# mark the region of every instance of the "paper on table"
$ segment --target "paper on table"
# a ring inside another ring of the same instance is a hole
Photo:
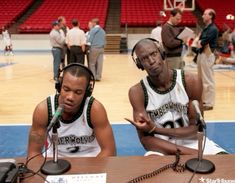
[[[193,38],[194,36],[194,31],[191,29],[187,27],[185,27],[182,32],[179,33],[177,37],[179,39],[183,40],[185,38]]]
[[[79,174],[61,175],[51,175],[47,176],[45,183],[48,181],[51,183],[84,183],[106,183],[106,173],[98,173],[96,174]]]

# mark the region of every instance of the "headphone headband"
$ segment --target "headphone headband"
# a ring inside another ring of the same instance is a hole
[[[141,63],[140,59],[137,57],[135,58],[134,56],[135,50],[137,46],[141,41],[146,40],[150,40],[154,42],[155,44],[156,42],[157,48],[161,56],[162,60],[165,60],[166,59],[166,55],[164,49],[160,43],[160,42],[155,39],[151,38],[145,38],[140,40],[134,45],[134,46],[131,53],[132,60],[134,61],[136,65],[139,69],[144,70],[144,68],[142,64]]]

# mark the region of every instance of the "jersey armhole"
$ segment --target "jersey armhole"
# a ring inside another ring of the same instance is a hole
[[[145,109],[147,107],[148,103],[148,97],[147,90],[144,84],[143,80],[141,80],[140,83],[142,87],[144,94],[144,103]]]
[[[50,97],[51,96],[47,97],[47,103],[48,117],[48,121],[47,126],[48,126],[52,118],[52,107]]]
[[[91,108],[93,103],[95,99],[94,97],[91,97],[88,103],[87,112],[87,121],[88,125],[92,130],[93,128],[93,126],[91,122],[91,116],[90,118]]]
[[[186,91],[186,85],[185,78],[185,74],[184,70],[181,70],[181,76],[183,85]]]
[[[48,115],[48,121],[47,126],[48,126],[53,117],[53,113],[52,106],[56,107],[55,108],[54,111],[57,109],[58,105],[58,99],[59,95],[55,95],[54,97],[54,105],[52,105],[52,103],[53,99],[52,101],[51,98],[52,96],[47,97],[47,101]]]

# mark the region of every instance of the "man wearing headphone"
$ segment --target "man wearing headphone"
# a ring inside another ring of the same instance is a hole
[[[148,75],[135,85],[130,88],[129,93],[129,99],[133,109],[133,120],[127,119],[126,120],[132,123],[137,129],[140,141],[147,151],[154,151],[154,154],[161,154],[170,155],[175,154],[177,150],[180,150],[181,154],[198,154],[197,148],[198,146],[196,136],[198,129],[195,118],[195,113],[192,104],[192,100],[197,100],[201,104],[202,85],[197,75],[179,70],[169,69],[164,50],[158,41],[150,38],[146,38],[139,41],[134,47],[132,51],[132,57],[138,68],[146,71]],[[208,148],[203,151],[207,154],[220,152],[225,150],[216,147],[214,143],[207,138],[206,144]]]
[[[38,104],[35,109],[33,115],[33,123],[29,134],[28,153],[28,158],[32,158],[36,155],[41,153],[45,144],[48,126],[52,119],[58,106],[63,106],[64,109],[59,120],[58,137],[58,155],[61,156],[73,157],[80,156],[88,156],[92,157],[96,156],[100,157],[111,156],[116,156],[116,151],[114,138],[111,126],[108,119],[104,106],[97,100],[91,96],[95,83],[94,77],[91,71],[85,66],[77,63],[73,63],[65,67],[60,74],[60,81],[57,87],[58,94],[50,96]],[[47,137],[47,153],[50,157],[52,154],[52,149],[49,138]],[[49,131],[49,135],[51,135],[51,131]]]

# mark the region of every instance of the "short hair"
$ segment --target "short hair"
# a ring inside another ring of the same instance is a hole
[[[177,15],[179,13],[181,15],[182,15],[182,11],[178,8],[174,8],[174,9],[170,11],[170,13],[173,17]]]
[[[70,73],[73,77],[74,76],[78,78],[81,77],[85,77],[87,81],[88,85],[92,79],[92,77],[90,73],[89,74],[88,70],[82,67],[78,67],[77,65],[73,65],[75,66],[71,66],[64,70],[63,72],[62,79],[66,73]],[[63,79],[62,80],[63,82]]]
[[[73,26],[78,26],[79,23],[77,19],[72,19],[71,23],[72,23]]]
[[[209,10],[208,8],[209,12],[210,17],[211,16],[213,22],[214,20],[216,15],[215,10],[210,8]]]
[[[162,25],[162,21],[158,20],[156,22],[156,26],[161,26]]]
[[[64,18],[65,20],[65,17],[63,16],[59,16],[58,18],[58,22],[61,23]]]
[[[99,25],[99,18],[94,18],[90,21],[96,24],[97,25]]]

